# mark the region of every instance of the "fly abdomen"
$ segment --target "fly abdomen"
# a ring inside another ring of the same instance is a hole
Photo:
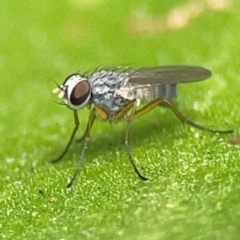
[[[141,102],[146,103],[153,101],[159,98],[163,98],[166,99],[171,102],[172,101],[173,101],[177,94],[177,85],[175,84],[166,85],[152,84],[147,84],[149,85],[136,86],[133,91],[136,98],[141,100]]]
[[[177,95],[177,86],[176,84],[172,84],[170,85],[166,85],[166,96],[165,98],[170,101],[170,102],[174,100]]]

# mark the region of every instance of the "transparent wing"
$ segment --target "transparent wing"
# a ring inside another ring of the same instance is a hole
[[[146,84],[170,84],[185,83],[189,82],[200,81],[209,78],[211,75],[211,71],[202,67],[194,66],[161,66],[159,67],[149,67],[137,69],[128,69],[129,76],[129,82],[131,83]]]

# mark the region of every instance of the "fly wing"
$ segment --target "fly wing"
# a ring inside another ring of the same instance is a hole
[[[144,84],[170,84],[185,83],[189,82],[200,81],[209,78],[211,75],[211,71],[202,67],[194,66],[162,66],[158,67],[151,67],[141,68],[137,70],[132,69],[127,71],[129,74],[129,83]]]

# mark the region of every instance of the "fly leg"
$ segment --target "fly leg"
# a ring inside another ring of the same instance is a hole
[[[217,130],[202,126],[188,119],[180,113],[177,109],[172,103],[167,100],[163,98],[158,98],[137,111],[135,112],[134,117],[135,118],[137,118],[145,114],[150,111],[158,105],[163,103],[169,106],[175,115],[184,123],[199,129],[202,130],[208,131],[214,133],[231,133],[234,131],[232,130]]]
[[[131,114],[128,121],[128,124],[125,136],[125,141],[124,141],[126,148],[129,159],[133,166],[134,170],[141,179],[145,181],[149,179],[147,178],[141,174],[137,167],[134,159],[131,152],[129,144],[129,135],[133,121],[134,117],[134,115],[136,111],[138,104],[138,100],[134,100]]]
[[[89,140],[90,136],[90,132],[94,122],[96,118],[95,112],[94,109],[91,109],[91,110],[87,126],[86,130],[82,138],[80,139],[85,140],[84,145],[82,151],[82,152],[78,161],[76,169],[74,174],[72,178],[69,183],[68,182],[67,188],[70,188],[74,182],[80,171],[81,167],[84,157],[85,150],[87,149],[87,144]]]
[[[218,130],[210,128],[203,126],[200,125],[188,119],[179,112],[179,111],[172,103],[165,99],[162,100],[164,100],[163,102],[167,104],[171,109],[176,116],[184,123],[199,129],[202,130],[214,133],[219,133],[224,134],[231,133],[234,131],[232,130]]]
[[[90,130],[93,124],[95,119],[93,121],[88,124],[86,129],[85,130],[84,134],[78,139],[76,139],[77,144],[78,143],[81,143],[86,137],[88,133],[88,128],[90,128]]]
[[[72,178],[68,184],[67,183],[67,188],[70,188],[74,182],[80,171],[81,165],[83,161],[84,157],[85,149],[87,149],[87,143],[89,139],[89,137],[86,137],[85,140],[83,148],[79,161],[78,161],[76,169],[74,174]]]
[[[72,143],[75,135],[79,127],[79,119],[77,113],[77,111],[76,110],[72,111],[74,112],[74,116],[75,126],[72,133],[68,143],[61,155],[58,158],[51,160],[51,163],[56,163],[62,159],[64,157]],[[91,128],[94,122],[93,120],[92,122],[90,122],[81,138],[76,140],[78,143],[82,142],[86,137],[88,133],[88,129],[89,127]]]
[[[79,127],[79,119],[77,113],[77,111],[75,110],[73,110],[74,118],[75,126],[72,133],[68,143],[65,148],[64,150],[58,158],[51,160],[51,163],[56,163],[62,159],[67,152],[73,141],[75,135]]]
[[[137,100],[132,100],[135,102],[130,102],[128,108],[129,109],[130,109],[132,105],[132,112],[130,116],[125,116],[125,120],[127,120],[128,124],[126,133],[125,138],[125,143],[127,151],[130,161],[131,162],[133,166],[135,171],[142,180],[149,180],[141,174],[137,168],[133,157],[129,146],[129,133],[132,125],[133,119],[135,119],[147,113],[153,109],[160,104],[164,103],[170,107],[173,112],[182,122],[199,129],[204,130],[215,133],[231,133],[234,131],[232,130],[216,130],[199,125],[189,120],[180,113],[174,105],[167,100],[163,98],[159,98],[146,105],[138,110],[136,110],[138,103],[137,105]],[[118,113],[119,117],[118,120],[126,114],[125,110],[123,113]]]

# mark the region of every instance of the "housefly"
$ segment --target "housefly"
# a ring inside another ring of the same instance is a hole
[[[59,98],[62,99],[62,103],[73,111],[75,126],[71,135],[69,142],[60,156],[51,162],[58,162],[65,155],[69,148],[79,127],[80,122],[78,116],[77,111],[87,106],[90,111],[88,122],[85,131],[80,140],[84,142],[83,147],[77,166],[75,173],[67,186],[70,188],[79,173],[84,156],[85,150],[90,137],[90,132],[96,118],[98,117],[105,121],[112,123],[117,123],[120,121],[126,121],[127,125],[124,142],[129,159],[137,175],[143,180],[149,180],[138,170],[129,145],[129,134],[134,120],[149,112],[157,106],[162,105],[167,105],[178,118],[184,123],[199,129],[215,133],[232,133],[232,130],[215,130],[200,125],[188,119],[180,113],[178,109],[172,104],[173,100],[177,94],[177,84],[199,81],[209,78],[212,72],[207,69],[196,66],[162,66],[158,67],[147,67],[136,69],[125,67],[116,67],[97,69],[90,75],[75,73],[67,77],[62,85],[58,85],[52,92],[57,93]]]

